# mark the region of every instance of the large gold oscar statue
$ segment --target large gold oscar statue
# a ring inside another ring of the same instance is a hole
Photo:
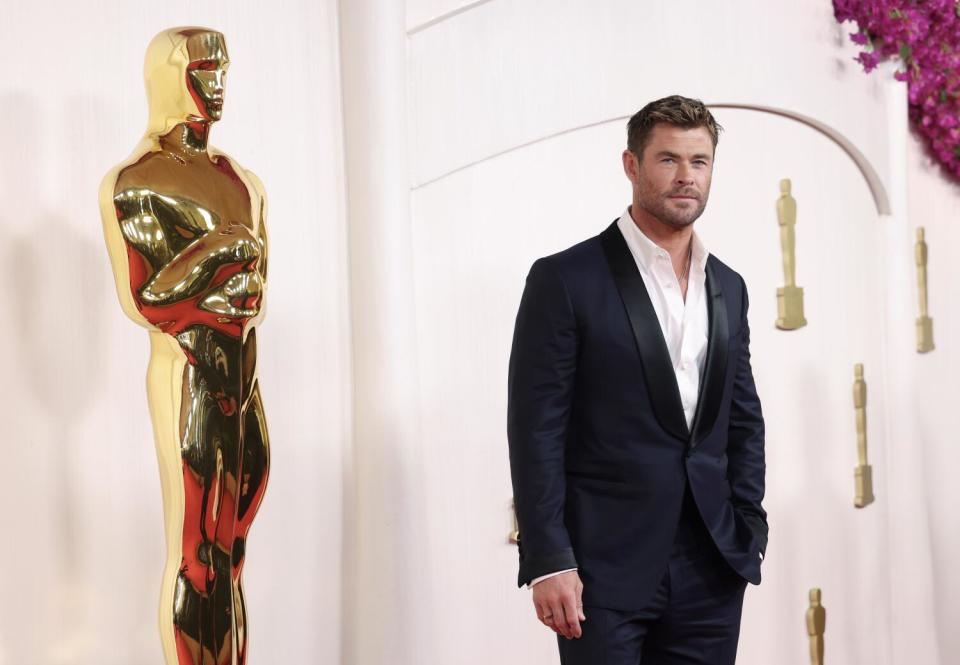
[[[147,376],[147,388],[163,491],[167,555],[160,600],[161,636],[166,665],[243,665],[246,661],[247,627],[241,576],[248,532],[265,490],[269,461],[268,435],[257,381],[256,326],[262,315],[267,253],[264,191],[257,177],[208,144],[210,128],[222,115],[225,76],[229,62],[223,35],[213,30],[193,27],[167,30],[154,37],[146,52],[145,73],[150,115],[146,134],[131,156],[107,174],[100,189],[101,216],[120,301],[126,315],[150,331],[151,355]]]

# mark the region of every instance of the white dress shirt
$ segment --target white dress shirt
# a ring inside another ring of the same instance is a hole
[[[708,336],[708,313],[705,280],[705,266],[709,255],[697,234],[693,232],[691,240],[692,250],[687,292],[685,301],[668,252],[649,239],[632,220],[629,207],[616,222],[636,263],[658,319],[674,370],[687,426],[691,428],[698,401],[700,379],[706,356]],[[575,569],[555,571],[530,581],[530,587],[547,578]]]

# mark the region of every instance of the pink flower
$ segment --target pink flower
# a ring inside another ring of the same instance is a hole
[[[863,65],[866,72],[872,71],[879,63],[879,59],[876,53],[862,52],[856,57]]]
[[[834,0],[834,15],[838,22],[854,21],[858,29],[849,35],[852,42],[866,47],[856,58],[868,73],[884,60],[898,58],[903,67],[893,74],[895,79],[907,83],[910,119],[945,169],[960,181],[960,12],[957,0]]]

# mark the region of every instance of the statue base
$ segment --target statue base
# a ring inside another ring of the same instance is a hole
[[[917,349],[917,353],[926,353],[931,351],[935,348],[933,340],[933,325],[932,318],[928,316],[921,316],[916,319]]]
[[[868,464],[864,465],[860,465],[855,468],[855,497],[854,504],[856,508],[862,508],[874,502],[875,498],[873,493],[872,478],[872,467]]]
[[[794,286],[786,286],[777,289],[778,315],[776,323],[777,328],[784,330],[792,330],[800,328],[807,324],[803,310],[803,288]]]

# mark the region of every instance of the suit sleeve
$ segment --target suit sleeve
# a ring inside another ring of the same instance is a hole
[[[548,259],[540,259],[531,266],[517,316],[509,365],[507,425],[512,479],[520,536],[520,565],[518,585],[523,585],[540,576],[577,566],[564,521],[565,483],[564,453],[572,404],[578,345],[578,331],[570,298],[560,275]]]
[[[765,431],[763,415],[752,372],[749,347],[750,335],[747,313],[749,305],[746,286],[741,278],[742,301],[741,321],[742,349],[738,358],[733,382],[728,437],[728,477],[731,485],[732,503],[754,534],[762,553],[766,551],[768,536],[768,526],[765,512],[761,504],[765,491]]]

